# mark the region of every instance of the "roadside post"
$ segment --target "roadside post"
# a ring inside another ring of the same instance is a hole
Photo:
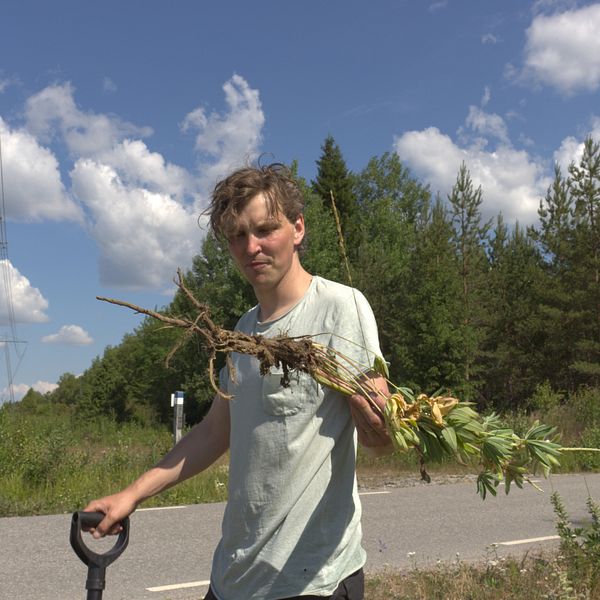
[[[174,444],[178,443],[182,436],[182,433],[184,417],[183,409],[184,403],[184,391],[177,391],[173,394],[171,394],[171,405],[174,409],[173,422]]]

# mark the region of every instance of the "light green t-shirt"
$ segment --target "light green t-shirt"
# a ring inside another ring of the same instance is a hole
[[[291,373],[289,388],[281,385],[282,372],[274,369],[264,377],[260,377],[257,359],[233,352],[231,358],[235,367],[235,383],[229,378],[226,369],[222,373],[222,386],[235,397],[230,401],[231,427],[230,444],[229,497],[222,525],[222,538],[214,554],[211,584],[219,600],[273,600],[299,595],[331,595],[340,581],[364,565],[365,553],[361,545],[361,509],[355,477],[356,435],[347,400],[340,394],[319,385],[307,374]],[[236,328],[243,332],[271,337],[283,334],[289,336],[314,335],[315,341],[338,350],[367,370],[380,352],[376,324],[370,305],[359,291],[315,276],[304,296],[285,316],[265,324],[257,321],[258,307],[253,308],[241,318]]]

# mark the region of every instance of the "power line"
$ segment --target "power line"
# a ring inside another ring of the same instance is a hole
[[[16,373],[24,355],[25,349],[24,345],[21,350],[18,345],[25,343],[18,340],[13,300],[12,279],[12,266],[9,259],[8,252],[8,241],[6,231],[5,204],[4,179],[1,132],[0,130],[0,263],[2,274],[2,281],[4,285],[4,299],[6,307],[8,323],[10,330],[10,335],[0,339],[5,355],[5,363],[7,378],[7,390],[11,402],[14,402],[13,378]],[[13,370],[11,355],[11,346],[17,357],[17,367]]]

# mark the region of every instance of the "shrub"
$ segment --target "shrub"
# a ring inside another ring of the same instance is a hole
[[[576,417],[577,421],[585,427],[600,427],[600,389],[590,387],[586,387],[581,389],[570,398],[569,403],[575,410]]]
[[[538,385],[529,401],[529,406],[532,411],[540,411],[545,413],[554,408],[558,407],[561,403],[563,399],[563,394],[560,393],[553,390],[548,380]]]

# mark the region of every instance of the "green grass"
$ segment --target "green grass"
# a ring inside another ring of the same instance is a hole
[[[124,487],[159,460],[172,447],[172,433],[165,427],[150,427],[136,423],[117,423],[108,416],[89,420],[75,414],[72,408],[47,402],[33,406],[5,405],[0,408],[0,516],[25,515],[69,512],[82,508],[92,499],[112,493]],[[544,388],[539,391],[532,414],[522,412],[503,416],[509,426],[520,434],[527,429],[535,419],[558,426],[563,433],[562,445],[600,447],[600,389],[584,389],[566,400]],[[146,502],[148,506],[212,502],[225,500],[228,474],[223,461],[200,475]],[[388,480],[406,476],[419,477],[419,466],[415,452],[374,458],[359,450],[358,465],[359,483],[373,488]],[[556,472],[596,471],[600,469],[600,454],[582,453],[565,453]],[[437,476],[475,474],[477,466],[463,467],[448,459],[441,463],[426,465],[433,480]]]
[[[23,414],[16,410],[1,410],[0,415],[0,516],[26,515],[70,512],[82,508],[92,499],[112,493],[126,486],[145,470],[157,462],[172,446],[172,434],[165,428],[151,428],[133,424],[118,424],[108,418],[95,419],[91,422],[85,422],[67,413]],[[227,469],[223,464],[217,464],[202,474],[146,502],[144,506],[150,506],[221,501],[226,499]]]

